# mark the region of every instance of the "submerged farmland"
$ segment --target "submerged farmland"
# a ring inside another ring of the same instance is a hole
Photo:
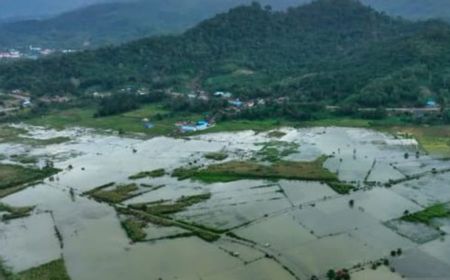
[[[29,126],[16,126],[8,130],[17,131],[16,137],[0,138],[0,177],[14,169],[17,174],[13,189],[0,198],[0,217],[13,217],[0,220],[0,256],[4,277],[25,277],[36,272],[43,274],[56,271],[61,279],[83,280],[96,279],[278,279],[336,279],[349,275],[354,279],[408,279],[425,278],[450,279],[450,162],[427,156],[414,139],[404,139],[371,130],[351,128],[288,128],[262,133],[247,131],[236,133],[216,133],[180,138],[158,137],[150,139],[126,138],[85,129],[73,129],[58,131]],[[36,160],[22,161],[30,157]]]

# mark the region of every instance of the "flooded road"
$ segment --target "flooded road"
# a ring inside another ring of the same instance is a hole
[[[209,134],[182,139],[159,137],[151,139],[125,138],[84,129],[57,131],[34,127],[25,127],[34,138],[69,137],[70,141],[58,144],[36,146],[14,143],[1,143],[0,150],[5,162],[14,162],[14,155],[31,155],[43,160],[49,160],[62,171],[52,178],[1,199],[2,203],[15,206],[36,206],[30,217],[0,223],[0,258],[16,273],[63,257],[71,280],[108,279],[309,279],[314,275],[323,276],[331,269],[352,269],[355,279],[399,279],[400,274],[381,268],[374,273],[357,270],[381,259],[389,259],[392,266],[408,279],[426,276],[427,271],[416,271],[417,262],[439,263],[439,276],[450,276],[450,246],[442,246],[449,242],[446,234],[422,238],[428,229],[418,230],[411,227],[395,227],[406,210],[413,214],[437,202],[450,202],[450,173],[428,174],[434,168],[443,169],[450,168],[450,162],[434,159],[424,154],[414,139],[401,139],[375,131],[351,128],[333,128],[283,129],[284,136],[276,140],[267,133],[246,132]],[[278,141],[298,144],[298,150],[281,159],[293,161],[311,161],[323,155],[331,156],[323,166],[335,173],[342,182],[352,183],[356,189],[348,195],[340,195],[325,183],[310,181],[249,179],[222,183],[205,183],[189,180],[180,181],[169,175],[175,168],[190,166],[207,166],[217,162],[205,158],[205,154],[213,152],[227,153],[228,157],[225,161],[254,159],[264,143]],[[195,236],[189,236],[187,230],[176,226],[168,227],[150,223],[145,228],[147,241],[132,243],[121,225],[121,217],[115,207],[175,200],[204,193],[211,194],[210,198],[171,215],[171,219],[221,232],[220,239],[214,242],[207,242]],[[138,193],[116,205],[99,202],[82,193],[112,182],[119,184],[136,184]],[[164,168],[165,176],[130,180],[131,174]],[[390,252],[399,248],[406,252],[403,256],[392,258]],[[415,180],[408,179],[415,174],[424,174]],[[450,224],[444,219],[443,230]]]

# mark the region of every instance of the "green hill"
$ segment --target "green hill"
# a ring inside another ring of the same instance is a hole
[[[52,18],[41,20],[32,20],[7,23],[0,25],[0,48],[21,48],[34,45],[50,48],[69,48],[76,49],[102,46],[110,44],[118,44],[159,34],[180,33],[209,17],[243,3],[251,3],[251,0],[192,0],[188,1],[182,0],[146,0],[127,2],[123,0],[117,3],[106,3],[98,4],[62,14]],[[274,8],[285,8],[297,2],[304,2],[304,0],[280,0],[275,3]],[[262,0],[266,3],[271,1]]]
[[[53,48],[69,48],[76,49],[102,46],[110,44],[118,44],[155,35],[175,33],[180,33],[202,21],[219,13],[241,4],[250,4],[252,0],[164,0],[141,0],[136,2],[123,0],[119,3],[103,3],[87,7],[47,19],[22,21],[0,24],[0,48],[22,48],[31,45]],[[368,4],[379,11],[383,11],[390,15],[400,16],[411,19],[450,18],[450,2],[438,0],[362,0],[363,3]],[[307,3],[311,0],[261,0],[262,6],[269,4],[276,10]],[[38,2],[29,5],[36,5],[40,7],[53,6],[50,2],[42,3]],[[11,7],[17,4],[11,3],[7,5]],[[63,0],[57,5],[63,5]]]
[[[130,85],[145,85],[152,89],[165,89],[171,87],[189,87],[194,83],[208,90],[230,90],[244,98],[252,96],[288,96],[303,102],[321,102],[328,104],[356,103],[366,106],[392,106],[421,104],[428,97],[448,96],[448,80],[450,76],[450,28],[447,24],[437,21],[415,23],[389,17],[379,13],[352,0],[319,0],[305,6],[290,9],[285,12],[272,11],[257,4],[239,7],[203,22],[181,35],[149,38],[117,47],[110,47],[63,56],[0,66],[0,87],[6,89],[20,88],[29,90],[36,95],[69,93],[79,95],[94,86],[108,90]]]
[[[68,11],[85,6],[103,2],[111,1],[118,2],[115,0],[72,0],[68,1],[54,0],[2,0],[1,3],[0,16],[0,20],[5,19],[23,18],[32,19],[46,17],[58,14],[63,12]]]

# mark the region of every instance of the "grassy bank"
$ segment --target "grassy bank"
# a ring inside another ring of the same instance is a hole
[[[121,222],[122,226],[127,234],[127,235],[133,242],[137,242],[145,240],[146,234],[143,229],[145,228],[147,224],[143,221],[133,218],[129,218]]]
[[[30,145],[41,146],[51,145],[64,143],[69,141],[72,140],[68,137],[57,137],[45,139],[37,139],[25,137],[21,137],[23,138],[19,138],[17,142]]]
[[[27,132],[26,130],[12,127],[5,125],[0,125],[0,143],[9,142],[13,142],[19,139],[20,135],[26,134]]]
[[[24,167],[19,165],[4,164],[0,164],[0,197],[6,196],[16,189],[28,183],[44,179],[53,175],[60,171],[54,168],[47,168],[41,169]]]
[[[136,191],[140,190],[139,189],[136,184],[131,184],[127,185],[120,185],[108,190],[102,189],[97,189],[93,191],[88,192],[88,196],[89,195],[96,200],[103,202],[112,203],[114,203],[113,204],[122,202],[134,196]]]
[[[207,159],[211,160],[220,161],[224,160],[229,157],[228,156],[226,153],[222,152],[211,152],[213,153],[208,153],[203,156]]]
[[[258,152],[256,156],[263,161],[274,162],[280,161],[282,158],[298,152],[299,150],[299,145],[295,143],[290,142],[278,141],[271,141],[266,143],[262,143],[258,144],[263,146]]]
[[[432,155],[440,156],[445,157],[450,157],[450,125],[445,126],[395,126],[387,128],[387,132],[388,131],[394,134],[399,133],[408,137],[414,138],[418,140],[423,149]]]
[[[176,133],[175,123],[181,121],[195,121],[204,117],[200,114],[178,113],[171,113],[158,104],[151,104],[134,111],[118,115],[99,118],[94,118],[95,108],[91,107],[72,109],[56,110],[42,116],[29,119],[25,122],[31,124],[45,126],[58,129],[75,126],[99,129],[106,129],[126,133],[140,133],[150,136],[172,135]],[[220,122],[207,130],[193,133],[189,135],[220,132],[235,132],[249,130],[260,132],[268,131],[282,127],[315,127],[320,126],[327,127],[331,126],[369,128],[392,133],[405,132],[418,139],[424,149],[430,153],[450,157],[450,125],[432,126],[417,126],[407,123],[398,117],[390,117],[380,120],[373,120],[345,117],[334,117],[330,116],[317,120],[299,122],[282,119],[240,120],[232,120]],[[0,140],[17,136],[22,131],[12,128],[6,129],[3,133],[0,127]],[[151,120],[155,126],[150,129],[145,128],[142,120],[146,118]],[[283,134],[275,134],[270,137],[279,137]],[[156,116],[164,116],[161,120]]]
[[[374,125],[372,121],[365,119],[353,118],[341,117],[343,118],[334,117],[332,118],[327,118],[318,120],[310,121],[306,121],[301,123],[301,126],[306,127],[328,127],[332,126],[343,127],[348,127],[369,128],[374,126]]]
[[[175,169],[172,175],[180,180],[190,179],[197,180],[207,183],[228,182],[249,179],[263,179],[276,180],[280,179],[299,180],[317,181],[324,182],[335,191],[340,194],[348,194],[356,188],[353,185],[339,181],[338,176],[322,166],[328,157],[323,155],[314,161],[306,162],[282,161],[277,151],[276,156],[267,158],[265,154],[263,158],[273,163],[270,164],[263,164],[253,161],[232,161],[220,164],[210,165],[203,169],[197,167],[189,168],[181,168]]]
[[[302,126],[322,126],[326,127],[330,126],[349,127],[368,128],[390,133],[395,135],[399,135],[416,139],[424,150],[430,154],[435,156],[450,157],[450,125],[412,125],[411,123],[407,123],[396,117],[390,117],[380,120],[370,120],[351,118],[331,118],[307,122],[302,123]]]
[[[293,126],[296,124],[293,122],[291,122],[274,119],[266,119],[262,120],[234,120],[219,122],[213,127],[205,131],[201,132],[197,132],[196,134],[208,133],[225,132],[236,132],[248,130],[252,130],[258,132],[262,132],[267,131],[285,126]]]
[[[339,194],[348,194],[352,191],[356,189],[355,188],[354,186],[350,184],[337,181],[330,181],[326,183],[333,189],[333,190]]]
[[[70,138],[66,137],[57,137],[46,139],[37,139],[29,137],[28,132],[24,129],[12,127],[7,125],[0,125],[0,143],[4,143],[9,142],[24,144],[28,145],[43,146],[47,145],[58,144],[70,141]]]
[[[156,170],[140,172],[129,177],[130,180],[135,180],[149,177],[150,178],[154,178],[161,177],[165,175],[165,170],[163,169],[156,169]]]
[[[175,116],[171,116],[168,111],[164,110],[161,106],[153,104],[144,106],[137,110],[117,115],[98,118],[94,118],[95,108],[78,108],[53,111],[48,114],[38,117],[32,118],[26,121],[29,124],[49,127],[57,129],[62,129],[70,127],[82,127],[109,130],[113,130],[117,132],[130,133],[141,133],[150,136],[170,135],[174,133],[175,129],[175,123],[179,121],[188,120],[195,121],[202,118],[202,115],[188,114],[178,114]],[[143,119],[149,119],[154,125],[153,129],[144,127]],[[161,120],[157,117],[161,115],[165,115]]]
[[[182,237],[194,235],[208,242],[213,242],[219,239],[222,232],[212,229],[210,229],[204,226],[185,222],[172,219],[172,218],[164,216],[160,216],[151,214],[143,210],[134,209],[130,208],[117,208],[118,212],[124,215],[130,216],[141,221],[164,227],[178,227],[189,231],[189,233],[183,233],[178,237]],[[136,227],[133,229],[137,229]]]
[[[0,202],[0,212],[8,212],[2,216],[2,220],[7,221],[5,220],[10,220],[29,216],[34,207],[13,207],[9,205]]]
[[[314,161],[306,162],[279,161],[270,165],[265,165],[251,161],[232,161],[221,164],[211,165],[204,169],[192,168],[181,168],[174,170],[172,176],[182,179],[193,179],[209,183],[220,182],[227,182],[245,179],[285,179],[302,180],[325,181],[337,181],[337,176],[322,166],[328,157],[322,156]]]
[[[417,223],[421,223],[429,225],[432,223],[433,219],[442,218],[450,218],[450,208],[448,205],[442,204],[437,204],[427,208],[422,211],[411,214],[406,215],[401,218],[401,219],[405,221]]]
[[[144,229],[147,225],[148,222],[159,226],[168,227],[178,227],[189,231],[190,233],[180,235],[183,237],[186,236],[195,235],[207,241],[213,241],[218,239],[219,237],[218,233],[211,229],[208,229],[201,225],[196,225],[182,221],[175,220],[172,215],[183,211],[189,207],[200,203],[210,199],[212,195],[210,193],[188,196],[184,196],[174,201],[160,201],[149,203],[144,203],[129,205],[128,208],[117,208],[117,211],[122,214],[128,217],[122,222],[122,226],[130,239],[134,242],[144,241],[146,236]]]
[[[70,280],[63,260],[60,259],[38,267],[30,269],[26,271],[19,273],[16,277],[11,279],[24,280]]]
[[[212,194],[208,193],[204,194],[189,196],[182,197],[177,200],[173,202],[168,202],[164,201],[156,203],[148,204],[144,204],[130,205],[131,208],[144,211],[151,215],[162,216],[166,216],[178,213],[183,211],[187,208],[193,205],[198,204],[207,200],[211,199],[211,195]]]
[[[0,259],[0,279],[5,280],[71,280],[67,272],[63,258],[43,265],[29,269],[25,271],[16,274],[12,273],[9,269],[4,267]]]

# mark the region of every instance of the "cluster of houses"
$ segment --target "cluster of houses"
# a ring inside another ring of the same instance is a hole
[[[4,93],[0,93],[0,113],[5,114],[10,114],[15,112],[18,111],[23,108],[27,108],[32,106],[30,95],[28,93],[17,90],[15,90],[10,93],[6,94]]]
[[[71,101],[72,99],[71,97],[63,95],[59,96],[47,96],[31,99],[31,93],[17,89],[7,93],[0,93],[0,113],[3,115],[10,115],[22,109],[34,107],[35,103],[56,104],[66,103]]]
[[[118,93],[123,94],[137,95],[141,96],[146,95],[150,93],[149,89],[145,87],[135,88],[137,87],[128,86],[130,87],[125,87],[118,90],[117,91]],[[100,98],[98,99],[109,97],[113,95],[113,91],[106,91],[92,90],[93,89],[86,91],[86,95],[95,98]]]
[[[18,50],[19,49],[0,50],[0,59],[36,59],[42,57],[43,57],[59,52],[64,54],[71,53],[75,52],[75,50],[69,49],[58,50],[46,48],[37,47],[29,46],[29,47]]]
[[[8,51],[4,51],[0,52],[0,59],[18,59],[22,57],[22,54],[18,51],[14,50],[10,50]]]
[[[73,99],[71,97],[67,96],[61,96],[58,95],[54,96],[48,96],[39,98],[38,100],[43,103],[48,104],[60,104],[69,102]]]
[[[221,91],[217,91],[211,94],[204,91],[200,91],[194,92],[187,94],[170,91],[167,91],[167,95],[177,98],[182,97],[186,98],[193,100],[208,101],[212,98],[220,98],[226,101],[229,106],[224,110],[230,113],[235,113],[245,109],[251,108],[258,105],[264,105],[266,101],[262,98],[254,100],[242,101],[238,98],[234,98],[232,92]],[[209,120],[200,120],[196,122],[187,121],[179,122],[175,124],[178,130],[182,133],[186,133],[200,131],[205,130],[215,125],[214,119]]]
[[[170,96],[175,97],[186,97],[192,100],[209,101],[212,96],[216,98],[220,98],[226,100],[229,105],[228,109],[234,111],[238,111],[242,109],[246,109],[251,108],[258,105],[265,105],[266,100],[262,98],[254,99],[256,100],[251,100],[243,101],[238,98],[234,98],[232,92],[221,91],[217,91],[212,94],[210,94],[205,91],[199,90],[201,91],[194,92],[187,94],[177,92],[169,91],[166,93]]]
[[[428,99],[426,103],[426,108],[438,108],[439,106],[439,104],[433,99]]]
[[[180,132],[185,133],[200,131],[205,130],[213,126],[214,125],[214,121],[200,120],[196,122],[188,122],[190,121],[180,122],[176,123],[176,126]]]
[[[242,109],[250,109],[256,106],[262,106],[266,104],[266,99],[262,98],[253,99],[245,101],[242,101],[238,98],[233,98],[233,94],[229,92],[225,92],[219,91],[214,93],[214,96],[222,98],[228,101],[229,106],[229,110],[239,111]],[[275,102],[282,102],[286,101],[282,98],[278,98],[280,99],[275,100]]]

